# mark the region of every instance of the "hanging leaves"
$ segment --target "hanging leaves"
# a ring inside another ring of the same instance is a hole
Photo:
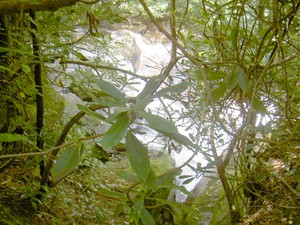
[[[130,131],[128,131],[126,137],[126,147],[129,160],[132,168],[137,175],[141,180],[145,182],[147,179],[150,172],[150,161],[148,155],[148,151]]]
[[[126,103],[128,102],[126,97],[113,85],[109,82],[99,79],[95,79],[95,82],[101,90],[113,98],[118,102],[122,103]]]
[[[216,102],[222,97],[224,97],[227,89],[227,85],[225,84],[223,84],[217,88],[214,90],[213,90],[211,94],[212,94],[212,99],[213,97],[214,102]]]
[[[106,118],[100,114],[96,112],[85,106],[78,104],[76,104],[77,108],[82,111],[88,115],[101,120],[105,121]]]
[[[193,147],[193,148],[196,147],[188,138],[178,132],[178,130],[174,123],[159,116],[155,115],[145,112],[141,112],[140,114],[148,123],[149,127],[159,132],[176,141],[186,146]]]
[[[173,86],[167,87],[160,90],[156,93],[154,97],[161,97],[165,96],[169,93],[175,93],[179,94],[186,90],[191,84],[190,82],[182,82]]]
[[[144,112],[140,112],[140,114],[148,123],[151,128],[160,132],[161,131],[170,132],[168,133],[178,132],[177,128],[174,123],[159,116],[151,114],[151,113]]]
[[[244,92],[248,92],[250,89],[250,82],[246,74],[242,68],[238,67],[237,69],[238,79],[238,83],[240,87]]]
[[[146,84],[144,88],[140,94],[137,97],[136,104],[137,102],[137,107],[139,110],[143,110],[152,100],[155,92],[163,80],[165,76],[159,75],[158,76],[154,76],[149,79]]]
[[[124,136],[130,124],[129,116],[128,116],[127,112],[123,112],[117,115],[117,121],[111,125],[111,126],[105,134],[101,142],[103,148],[106,149],[109,147],[112,147],[118,144]]]
[[[64,151],[57,160],[53,167],[52,166],[51,172],[54,182],[55,183],[59,181],[74,171],[77,167],[79,163],[80,155],[81,148],[77,146],[72,146]]]

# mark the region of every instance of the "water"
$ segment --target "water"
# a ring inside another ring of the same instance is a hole
[[[155,38],[150,39],[143,36],[139,33],[135,33],[131,31],[122,29],[118,30],[109,31],[113,42],[117,44],[125,41],[125,45],[120,45],[120,51],[115,54],[114,56],[118,61],[119,66],[123,69],[129,70],[145,77],[149,77],[160,74],[167,65],[170,59],[170,54],[171,44],[164,39],[159,38],[160,41],[155,42]],[[147,147],[151,150],[161,150],[166,144],[166,139],[162,137],[155,140],[157,133],[150,129],[146,130],[147,135],[137,135],[141,142],[147,143]],[[192,156],[193,152],[181,146],[176,146],[181,150],[177,152],[172,151],[171,156],[176,167],[181,165],[187,161]],[[65,91],[60,93],[62,93],[68,103],[66,111],[68,115],[74,115],[74,111],[77,111],[74,105],[83,102],[73,94]],[[145,82],[139,79],[138,82],[124,87],[123,92],[130,97],[135,97],[144,89]],[[195,177],[195,180],[189,183],[184,185],[187,190],[191,191],[199,181],[200,179],[190,167],[186,166],[182,169],[182,175],[190,175]],[[90,45],[79,50],[86,58],[93,60],[100,54]],[[161,110],[162,104],[159,100],[155,100],[147,107],[154,112],[159,110],[161,116],[167,117],[167,114]],[[190,163],[191,167],[196,167],[199,162],[203,165],[207,163],[200,155],[196,155]],[[179,112],[185,110],[181,103],[172,103],[169,107],[175,111],[175,108]],[[92,119],[90,119],[90,124],[87,128],[88,131],[100,132],[97,130],[97,124],[93,125]],[[176,200],[182,202],[185,200],[186,196],[176,191]],[[190,124],[186,124],[186,126],[179,127],[180,133],[188,137],[188,132],[184,129]],[[73,65],[67,68],[68,73],[73,73],[77,66]],[[177,179],[177,184],[182,184],[183,180]],[[68,86],[71,82],[66,80],[65,85]],[[164,100],[165,104],[170,103],[170,100]],[[174,117],[179,117],[181,113],[177,113]],[[171,73],[176,74],[175,68]],[[172,144],[177,145],[174,141]],[[174,118],[175,122],[178,118]],[[133,78],[130,74],[129,77]]]

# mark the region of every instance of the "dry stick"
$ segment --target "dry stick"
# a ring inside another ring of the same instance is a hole
[[[76,124],[86,113],[82,111],[81,111],[78,113],[72,118],[71,119],[64,128],[59,139],[56,144],[56,146],[60,146],[63,144],[68,133],[75,123]],[[51,155],[46,165],[46,167],[42,176],[41,182],[41,186],[46,185],[48,181],[50,170],[54,162],[54,159],[57,155],[60,149],[61,148],[56,148],[58,149],[53,150]],[[89,109],[94,111],[100,109],[106,108],[105,106],[99,105],[91,105],[89,108]],[[85,138],[83,138],[79,140],[88,140]]]

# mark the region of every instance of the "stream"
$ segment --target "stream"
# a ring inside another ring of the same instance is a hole
[[[160,74],[169,61],[171,45],[169,41],[156,31],[149,31],[146,36],[128,29],[114,29],[104,31],[109,34],[113,42],[118,43],[123,42],[127,43],[125,48],[120,48],[120,50],[115,56],[119,62],[118,66],[124,69],[132,71],[142,76],[149,77]],[[65,88],[63,89],[58,89],[59,93],[65,98],[66,103],[65,112],[65,116],[69,118],[77,113],[78,111],[76,104],[83,104],[82,100]],[[146,135],[139,135],[138,137],[142,143],[147,143],[148,148],[152,150],[161,150],[166,140],[162,138],[158,139],[154,142],[150,141],[155,139],[157,133],[147,128]],[[199,181],[200,179],[190,167],[186,166],[182,169],[182,175],[190,175],[196,177],[193,181],[184,185],[188,191],[192,191],[195,186],[199,186],[200,190],[200,194],[204,190],[207,182],[203,179],[204,182],[199,185]],[[177,146],[182,150],[177,152],[173,151],[172,150],[171,157],[174,162],[174,166],[179,166],[182,164],[192,156],[193,152],[181,146]],[[129,86],[124,87],[123,92],[129,97],[135,97],[144,88],[145,82],[140,81]],[[95,120],[87,116],[86,118],[87,122],[85,128],[88,132],[95,132],[100,133],[104,131]],[[85,46],[79,50],[87,58],[92,60],[99,55],[92,46]],[[198,154],[189,164],[196,169],[198,163],[205,165],[207,162]],[[176,201],[181,202],[185,201],[186,197],[187,196],[176,190],[175,193]],[[152,110],[162,107],[160,100],[154,100],[148,107]],[[186,124],[186,127],[182,126],[178,127],[180,133],[188,137],[188,133],[185,128],[190,124]],[[74,73],[77,65],[71,65],[65,70],[69,73]],[[184,107],[178,103],[171,105],[179,111]],[[64,86],[67,87],[70,85],[71,81],[64,81]],[[176,183],[180,185],[185,180],[177,179]],[[80,36],[85,31],[79,30],[77,35]],[[171,73],[176,73],[175,68]],[[195,192],[199,195],[199,190]]]

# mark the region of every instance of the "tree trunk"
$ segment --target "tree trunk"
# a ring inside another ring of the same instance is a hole
[[[75,4],[80,1],[78,0],[37,0],[36,3],[32,3],[28,0],[8,0],[10,1],[4,0],[0,0],[0,14],[5,15],[3,14],[8,14],[24,12],[35,11],[47,11],[45,10],[51,11],[55,11],[63,7],[70,6]],[[36,1],[31,1],[31,2],[35,2]]]

